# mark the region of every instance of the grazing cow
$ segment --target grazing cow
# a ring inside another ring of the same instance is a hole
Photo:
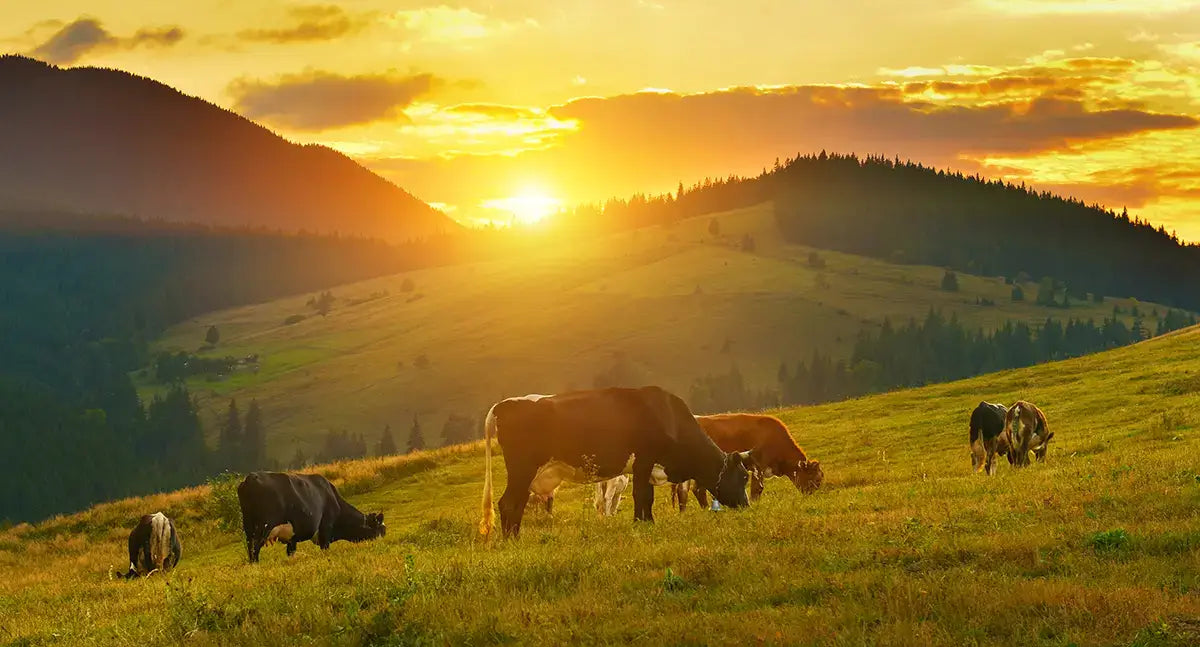
[[[1008,409],[1002,404],[980,402],[971,414],[969,428],[969,445],[972,457],[973,470],[977,473],[982,467],[987,475],[994,475],[996,468],[995,456],[999,454],[1005,456],[1012,465],[1016,454],[1011,451],[1011,433],[1005,429],[1005,417]]]
[[[1038,462],[1043,462],[1048,448],[1048,444],[1055,433],[1048,431],[1045,414],[1036,406],[1026,401],[1018,401],[1008,409],[1004,419],[1004,433],[1010,434],[1010,461],[1015,466],[1029,466],[1028,452],[1032,450]]]
[[[729,413],[695,417],[706,434],[725,452],[749,451],[753,462],[750,500],[758,500],[764,488],[762,479],[777,476],[787,477],[799,491],[808,494],[815,492],[823,484],[824,474],[819,461],[809,460],[804,450],[797,445],[783,422],[773,416],[745,413]],[[702,505],[707,504],[698,497]]]
[[[624,491],[627,487],[630,479],[625,473],[608,480],[595,483],[596,490],[594,500],[597,511],[602,517],[615,516]]]
[[[295,553],[298,542],[310,539],[324,551],[332,542],[340,540],[359,542],[383,536],[386,531],[383,513],[364,514],[345,501],[325,477],[313,474],[291,474],[259,471],[249,474],[237,488],[249,560],[252,564],[258,561],[261,547],[279,540],[286,542],[288,557]]]
[[[176,530],[172,521],[159,511],[151,515],[143,515],[128,537],[128,544],[130,567],[124,578],[129,579],[141,575],[147,576],[155,571],[164,572],[174,568],[181,558],[181,547]]]
[[[655,463],[662,466],[672,483],[695,478],[700,486],[713,492],[727,507],[747,506],[745,491],[749,455],[725,454],[705,435],[682,400],[659,387],[611,388],[545,396],[508,398],[492,406],[485,419],[485,478],[480,533],[489,535],[493,527],[491,438],[496,437],[504,452],[508,483],[499,503],[502,530],[505,536],[518,537],[521,520],[533,481],[541,468],[551,462],[560,463],[559,474],[575,482],[597,482],[624,473],[631,457],[635,519],[652,521],[653,488],[649,479]]]

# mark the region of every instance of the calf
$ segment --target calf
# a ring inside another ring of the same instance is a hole
[[[286,541],[288,557],[295,553],[298,542],[311,540],[325,551],[333,541],[344,540],[359,542],[383,536],[386,531],[383,513],[373,513],[365,515],[343,499],[332,484],[323,476],[312,474],[303,475],[269,472],[252,472],[240,483],[237,490],[242,516],[249,562],[258,562],[261,547],[277,540]]]
[[[124,578],[129,579],[141,575],[147,576],[154,572],[165,572],[177,565],[181,557],[181,547],[176,530],[172,521],[159,511],[151,515],[143,515],[128,537],[128,544],[130,567]]]
[[[777,418],[767,415],[743,413],[729,413],[716,415],[696,416],[697,421],[706,434],[725,452],[738,452],[749,451],[753,463],[751,491],[751,501],[759,498],[764,488],[762,479],[777,476],[787,477],[799,491],[808,494],[815,492],[823,483],[824,475],[819,460],[809,460],[803,449],[797,445],[785,425]]]
[[[628,487],[629,477],[624,473],[606,481],[596,483],[594,502],[597,511],[602,517],[615,516],[624,491]]]

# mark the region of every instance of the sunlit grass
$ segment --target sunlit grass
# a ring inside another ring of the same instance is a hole
[[[805,497],[781,480],[770,480],[764,500],[745,511],[672,511],[660,491],[654,524],[634,524],[628,498],[616,518],[596,519],[587,486],[564,487],[552,518],[530,511],[520,541],[481,542],[476,531],[483,461],[479,444],[402,457],[340,463],[320,468],[363,510],[384,510],[390,531],[382,540],[364,544],[337,543],[327,554],[306,543],[290,561],[279,546],[264,550],[262,564],[248,566],[239,537],[222,532],[201,514],[206,488],[109,503],[75,515],[0,532],[0,640],[42,644],[277,644],[283,635],[289,644],[595,644],[599,643],[909,645],[1196,645],[1200,637],[1200,379],[1200,330],[1192,330],[1110,353],[831,405],[779,412],[807,450],[827,467],[825,488]],[[968,412],[981,399],[1010,402],[1021,396],[1044,407],[1056,434],[1046,463],[1016,472],[1003,464],[995,478],[972,474],[966,442]],[[109,579],[110,570],[123,570],[125,535],[139,514],[160,509],[176,519],[184,544],[184,559],[174,574],[128,583]]]

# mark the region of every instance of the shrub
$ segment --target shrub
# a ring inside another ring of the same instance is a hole
[[[707,229],[709,234],[715,237],[720,234],[720,226],[718,221],[715,217],[710,219]]]
[[[237,487],[243,478],[241,474],[234,472],[226,471],[207,480],[210,490],[209,496],[205,504],[205,516],[215,520],[219,529],[225,532],[238,532],[241,528],[241,510],[237,495]]]
[[[941,282],[941,289],[945,291],[954,292],[958,291],[959,287],[956,275],[953,271],[947,270],[945,273]]]
[[[815,251],[811,251],[808,255],[807,262],[810,268],[819,269],[825,269],[826,263],[823,257]]]
[[[307,317],[301,314],[295,314],[289,316],[284,320],[283,325],[293,325],[302,321]]]
[[[1094,550],[1101,552],[1113,552],[1127,547],[1131,541],[1131,538],[1125,530],[1119,528],[1106,531],[1098,532],[1091,535],[1089,539],[1089,543]]]
[[[415,285],[411,278],[407,277],[403,279],[401,286],[401,292],[411,292],[415,289]]]

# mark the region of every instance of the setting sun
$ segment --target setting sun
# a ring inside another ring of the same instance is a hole
[[[491,218],[492,222],[507,222],[513,219],[518,223],[528,225],[540,222],[560,209],[562,205],[562,201],[539,192],[529,191],[513,196],[488,200],[481,203],[482,208],[508,213],[510,217]]]

